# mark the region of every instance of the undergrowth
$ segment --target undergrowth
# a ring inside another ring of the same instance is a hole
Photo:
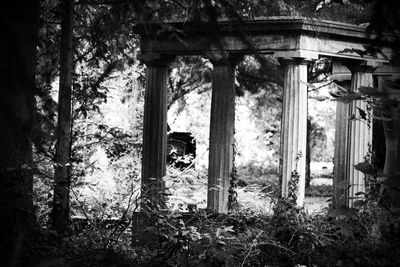
[[[196,267],[229,266],[355,266],[400,266],[400,211],[383,209],[374,199],[372,194],[368,194],[363,204],[356,209],[338,209],[330,207],[326,213],[311,215],[295,204],[297,195],[290,193],[288,198],[273,198],[273,214],[254,213],[238,209],[228,214],[214,214],[198,208],[189,213],[173,211],[146,211],[147,221],[138,226],[145,237],[151,237],[151,242],[132,244],[133,231],[131,225],[133,212],[126,212],[122,220],[109,221],[93,220],[79,227],[73,228],[69,237],[61,238],[51,231],[39,232],[32,239],[30,244],[31,252],[21,266],[170,266],[192,266]],[[295,193],[298,173],[294,172],[289,187]]]
[[[49,262],[63,263],[59,266],[265,266],[400,266],[400,217],[398,213],[385,211],[376,205],[365,205],[357,211],[332,209],[326,214],[312,216],[286,199],[280,198],[275,201],[273,216],[242,212],[236,212],[229,214],[214,214],[201,210],[184,216],[180,213],[168,212],[155,212],[151,214],[154,223],[143,229],[150,235],[154,236],[154,242],[144,245],[131,246],[131,228],[126,228],[116,241],[113,235],[116,225],[112,224],[107,225],[101,224],[91,225],[83,230],[77,231],[69,237],[59,241],[53,233],[42,234],[32,245],[36,254],[31,259],[33,266],[54,266],[45,264]]]

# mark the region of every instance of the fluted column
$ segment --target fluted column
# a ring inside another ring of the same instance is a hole
[[[162,57],[158,55],[150,56],[141,58],[147,64],[146,75],[143,135],[142,168],[141,190],[143,199],[141,209],[147,208],[156,209],[161,209],[165,208],[165,197],[163,193],[165,188],[163,178],[166,174],[166,160],[167,138],[167,91],[168,65],[173,58],[171,57]]]
[[[235,118],[235,75],[234,70],[239,58],[227,58],[215,59],[210,60],[213,64],[212,98],[211,107],[210,138],[209,139],[209,156],[208,179],[207,210],[221,213],[228,213],[228,207],[230,179],[230,175],[232,171],[233,161],[234,126]]]
[[[335,132],[334,164],[334,175],[333,184],[334,198],[334,202],[336,206],[346,206],[346,192],[345,187],[347,187],[346,178],[346,169],[348,158],[347,152],[348,142],[348,137],[349,125],[348,121],[349,113],[349,103],[345,102],[337,101],[336,109]],[[346,85],[349,89],[350,84]]]
[[[307,132],[307,63],[309,62],[301,59],[286,59],[281,62],[285,65],[285,72],[283,94],[283,105],[281,127],[280,171],[281,187],[281,193],[282,197],[290,197],[289,185],[293,189],[297,205],[302,206],[304,201],[305,187],[306,150]]]
[[[365,187],[364,174],[354,168],[354,165],[365,161],[365,157],[368,153],[370,144],[372,146],[372,119],[368,124],[366,120],[361,119],[360,110],[364,111],[369,118],[371,118],[370,111],[367,107],[367,102],[364,100],[356,100],[349,103],[349,129],[347,145],[348,145],[346,171],[347,181],[349,182],[349,186],[347,194],[346,202],[345,202],[348,207],[353,207],[355,201],[363,199],[365,195],[361,194],[357,195],[358,192],[365,192]],[[370,66],[355,64],[346,64],[352,73],[351,84],[351,90],[358,93],[358,89],[363,86],[372,87],[373,85],[373,78],[372,73],[374,69]]]

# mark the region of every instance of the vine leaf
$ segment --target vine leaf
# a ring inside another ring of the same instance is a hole
[[[365,174],[370,175],[374,175],[376,171],[375,170],[373,166],[367,161],[366,161],[359,163],[355,165],[354,166],[355,169]]]
[[[359,208],[366,202],[364,200],[357,200],[353,202],[353,207],[355,208]]]
[[[360,115],[363,120],[367,120],[367,113],[362,109],[357,107],[358,110]]]
[[[355,100],[362,100],[363,98],[362,94],[358,92],[349,92],[349,93],[344,95],[340,95],[334,100],[339,101],[346,103],[348,103]]]
[[[363,94],[372,97],[382,96],[385,94],[382,92],[378,91],[378,89],[373,87],[369,87],[363,86],[359,88],[358,89],[361,94]]]

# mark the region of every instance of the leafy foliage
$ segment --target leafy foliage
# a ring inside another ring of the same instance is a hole
[[[345,215],[340,211],[333,211],[327,216],[310,216],[301,208],[295,206],[298,175],[295,171],[290,183],[291,199],[275,199],[273,215],[250,214],[240,210],[228,215],[220,215],[199,211],[186,199],[181,199],[175,210],[189,210],[191,215],[183,215],[173,212],[153,212],[154,223],[146,229],[154,235],[157,242],[151,246],[130,246],[132,212],[138,208],[138,191],[140,167],[144,66],[137,62],[138,39],[130,33],[130,26],[141,21],[178,20],[203,20],[218,26],[218,19],[246,19],[268,15],[312,15],[319,18],[334,18],[357,23],[366,21],[365,11],[370,6],[354,4],[345,7],[332,2],[330,12],[324,9],[315,14],[311,12],[319,1],[235,1],[231,0],[201,1],[157,0],[147,1],[113,1],[103,4],[97,1],[89,2],[77,1],[74,33],[76,37],[75,43],[74,112],[74,140],[72,158],[73,170],[73,201],[74,215],[79,215],[83,225],[73,224],[69,237],[63,240],[50,231],[39,233],[32,245],[32,264],[69,264],[73,266],[112,266],[117,264],[151,266],[287,266],[299,264],[311,266],[382,266],[399,263],[398,248],[400,232],[398,214],[384,212],[370,200],[376,197],[376,176],[369,163],[361,163],[355,167],[370,176],[367,200],[358,211]],[[46,230],[52,198],[52,186],[55,103],[52,88],[57,79],[58,72],[59,20],[58,1],[42,1],[41,27],[38,50],[37,93],[38,109],[35,140],[35,193],[37,222]],[[278,148],[282,71],[273,59],[257,55],[246,57],[239,65],[237,71],[237,92],[252,92],[256,99],[251,107],[257,126],[263,133],[259,138],[267,141],[271,151]],[[208,60],[198,57],[179,57],[170,68],[174,74],[169,77],[169,108],[175,103],[179,106],[177,113],[185,111],[188,93],[209,94],[212,67]],[[200,171],[188,170],[182,174],[171,168],[166,179],[175,198],[183,195],[174,185],[184,180],[199,192],[199,185],[205,189],[206,174]],[[252,176],[254,182],[261,176],[276,177],[276,165],[268,169],[256,162],[251,162],[247,165],[239,166],[232,176]],[[360,93],[348,94],[342,99],[348,101],[384,96],[374,88],[360,88]],[[269,166],[277,163],[277,156],[273,153],[264,163]],[[391,98],[380,102],[384,106],[394,106],[398,103]],[[382,111],[378,116],[391,121],[391,112]],[[111,117],[118,117],[125,121],[122,127],[116,125]],[[277,191],[277,180],[265,191]],[[107,110],[110,102],[117,103],[117,110]],[[369,119],[361,109],[358,113],[362,119]],[[193,119],[191,125],[201,124],[201,120]],[[218,27],[212,27],[214,35],[218,36]],[[48,261],[43,257],[55,257]],[[270,122],[264,119],[271,116]],[[196,204],[205,204],[203,200]]]

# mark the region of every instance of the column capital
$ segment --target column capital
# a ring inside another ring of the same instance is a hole
[[[167,54],[151,53],[147,53],[143,54],[138,56],[138,57],[140,61],[149,66],[167,66],[175,59],[176,55]]]
[[[232,67],[234,67],[242,60],[244,55],[240,53],[231,53],[224,51],[220,51],[216,52],[210,52],[205,55],[206,58],[210,60],[211,63],[215,66],[223,66],[228,65]]]
[[[312,59],[297,57],[279,57],[278,60],[281,65],[290,65],[288,64],[295,65],[307,65],[312,62]]]
[[[351,72],[362,72],[369,73],[374,72],[375,68],[376,70],[377,65],[375,62],[363,60],[349,59],[346,59],[342,60],[342,65],[346,66]]]

